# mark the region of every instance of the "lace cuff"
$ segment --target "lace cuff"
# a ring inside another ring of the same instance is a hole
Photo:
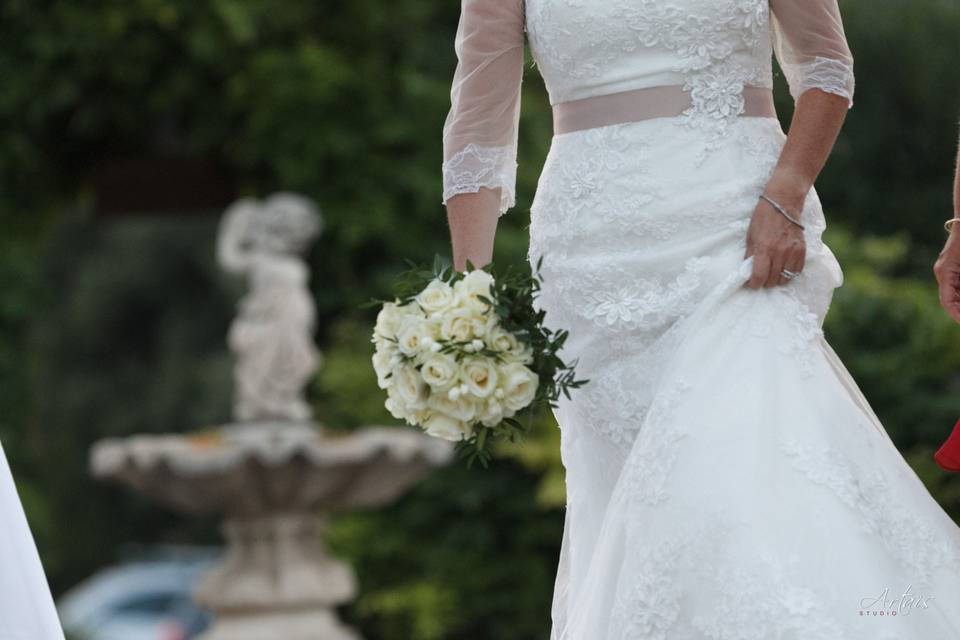
[[[470,143],[442,164],[443,188],[443,205],[455,194],[479,192],[480,187],[501,188],[499,212],[501,216],[515,204],[515,188],[517,165],[514,146],[482,146]]]
[[[837,0],[769,0],[774,52],[790,86],[790,91],[795,100],[808,89],[815,88],[847,98],[848,108],[852,106],[854,86],[853,57],[847,42]]]
[[[794,100],[798,99],[801,94],[810,89],[815,88],[847,98],[852,108],[855,83],[855,77],[851,65],[841,60],[820,57],[816,57],[813,61],[803,64],[781,64]]]

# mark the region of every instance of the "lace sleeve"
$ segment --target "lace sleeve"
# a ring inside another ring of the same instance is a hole
[[[500,216],[515,204],[516,158],[521,87],[524,57],[524,17],[523,0],[462,0],[461,12],[455,43],[458,62],[451,87],[451,105],[443,129],[443,204],[454,194],[479,191],[480,187],[501,188]]]
[[[808,89],[815,88],[846,97],[852,107],[854,90],[853,58],[847,43],[837,0],[770,0],[774,51],[790,87],[791,93],[795,100]]]

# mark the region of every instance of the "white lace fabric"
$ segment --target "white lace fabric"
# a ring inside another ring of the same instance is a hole
[[[516,164],[525,34],[529,37],[532,56],[544,79],[552,105],[658,86],[677,86],[689,93],[691,106],[680,114],[691,124],[713,127],[715,138],[721,136],[730,119],[744,112],[743,89],[748,86],[772,88],[771,56],[774,52],[787,78],[794,98],[813,88],[848,97],[851,105],[854,87],[853,63],[835,0],[673,0],[528,0],[463,0],[455,42],[458,61],[451,87],[451,106],[444,125],[442,176],[444,205],[454,194],[478,192],[480,188],[500,189],[499,216],[515,206]]]
[[[460,193],[475,193],[482,187],[493,189],[500,189],[500,197],[499,216],[505,213],[515,205],[515,188],[517,164],[515,151],[509,146],[480,146],[469,142],[464,148],[457,152],[443,164],[443,197],[444,203],[451,197]]]

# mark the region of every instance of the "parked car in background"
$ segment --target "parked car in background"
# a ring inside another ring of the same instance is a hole
[[[66,592],[58,601],[58,609],[65,630],[71,640],[189,640],[200,634],[210,623],[210,616],[194,604],[192,597],[200,576],[220,555],[219,549],[187,547],[158,547],[137,554],[136,558],[101,570]]]

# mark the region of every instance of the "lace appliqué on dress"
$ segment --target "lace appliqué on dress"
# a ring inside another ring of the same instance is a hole
[[[689,434],[685,424],[666,424],[673,416],[675,409],[683,395],[691,390],[691,384],[679,377],[657,397],[636,439],[619,487],[612,500],[621,505],[637,503],[650,505],[657,504],[667,499],[666,484],[681,452],[681,441]]]
[[[557,281],[559,294],[578,301],[577,310],[582,316],[591,320],[600,328],[609,328],[618,334],[627,329],[652,329],[674,320],[690,311],[696,302],[693,295],[701,283],[701,274],[710,262],[710,257],[693,257],[686,261],[683,271],[670,280],[658,277],[646,277],[632,276],[626,269],[614,267],[584,274],[572,274],[567,278]]]
[[[797,557],[782,558],[761,550],[740,553],[738,565],[719,565],[711,559],[732,553],[727,547],[732,541],[744,537],[746,523],[735,523],[716,510],[703,507],[714,513],[696,521],[712,525],[672,526],[669,531],[660,531],[648,522],[646,527],[638,525],[626,544],[631,549],[611,612],[611,637],[620,640],[669,640],[673,638],[700,638],[712,640],[767,640],[779,638],[850,640],[838,621],[825,614],[829,601],[820,584],[815,589],[798,582],[794,576],[803,575],[803,565]],[[687,593],[676,585],[693,585],[712,596],[695,615],[688,617],[681,615]]]
[[[823,335],[821,318],[809,308],[793,290],[786,290],[789,287],[800,284],[799,280],[805,276],[802,274],[795,280],[781,289],[762,290],[758,295],[780,296],[782,302],[771,307],[777,309],[777,314],[770,315],[767,308],[760,308],[756,306],[758,302],[755,296],[744,297],[732,304],[744,309],[753,308],[742,315],[742,321],[732,330],[737,336],[747,333],[754,337],[768,338],[772,347],[782,354],[792,357],[798,372],[805,377],[814,376],[818,341]],[[782,331],[784,327],[788,328],[787,332]]]
[[[915,513],[912,506],[895,499],[895,488],[910,480],[906,478],[892,484],[880,468],[864,469],[841,451],[800,441],[796,436],[787,435],[780,446],[795,468],[812,481],[827,488],[845,505],[855,513],[856,519],[866,533],[880,538],[893,555],[897,558],[921,580],[928,581],[936,570],[953,567],[952,571],[960,571],[960,546],[937,535],[929,522]]]
[[[772,86],[769,75],[772,47],[769,36],[769,6],[767,1],[747,0],[730,0],[719,8],[703,14],[679,10],[676,6],[656,0],[643,0],[642,4],[651,17],[646,27],[644,43],[650,45],[657,44],[675,52],[681,61],[677,70],[685,75],[684,89],[690,93],[692,106],[682,113],[685,125],[707,131],[704,147],[696,162],[701,164],[724,136],[729,125],[744,112],[745,104],[742,92],[747,84],[765,87]],[[734,54],[744,49],[750,54],[745,58]]]
[[[666,240],[679,226],[644,215],[646,208],[663,196],[663,187],[652,174],[654,160],[647,151],[648,144],[644,138],[624,129],[632,122],[582,130],[555,136],[531,208],[531,230],[528,257],[543,255],[542,246],[550,245],[548,262],[559,264],[565,261],[570,252],[574,252],[589,233],[585,230],[601,221],[605,224],[604,234],[633,238],[653,237]],[[562,162],[551,165],[551,157],[564,157]],[[617,175],[617,189],[611,189],[610,180]],[[592,241],[600,242],[601,238],[593,236]]]
[[[637,570],[632,572],[629,583],[621,586],[611,612],[612,637],[621,640],[668,640],[680,616],[680,600],[683,594],[674,578],[677,567],[695,547],[689,536],[678,535],[664,540],[660,544],[640,546],[636,549],[630,565]]]
[[[695,616],[691,622],[698,631],[711,640],[767,640],[780,637],[814,639],[847,640],[849,637],[835,620],[823,614],[827,609],[823,595],[791,579],[791,575],[802,575],[802,564],[795,558],[787,560],[762,552],[742,556],[741,564],[711,571],[705,582],[715,586],[716,593],[722,594],[708,612]],[[818,584],[818,590],[822,592],[823,587]],[[711,566],[707,559],[705,566]]]

